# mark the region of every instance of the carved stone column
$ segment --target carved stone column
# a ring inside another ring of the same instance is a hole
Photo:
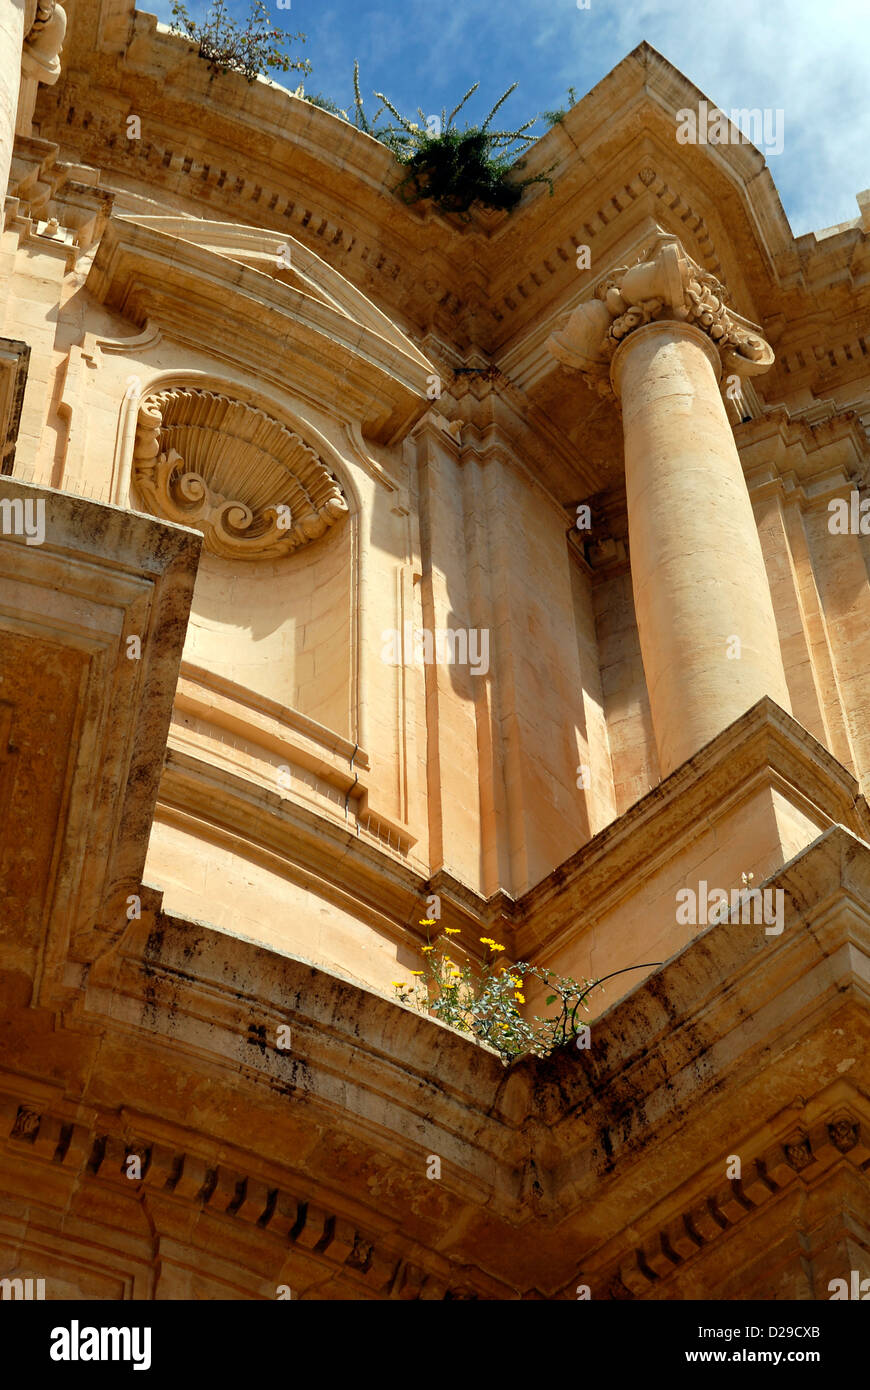
[[[61,66],[60,59],[67,21],[64,7],[55,0],[37,0],[35,19],[26,34],[21,63],[21,86],[16,121],[16,133],[27,136],[32,133],[32,118],[39,84],[54,85],[60,76]]]
[[[60,54],[66,27],[66,13],[56,0],[0,0],[0,227],[3,222],[3,211],[8,188],[14,138],[16,133],[29,134],[38,83],[53,85],[60,73]]]
[[[642,264],[617,270],[600,286],[597,299],[576,309],[550,343],[557,356],[582,371],[602,394],[613,390],[622,401],[631,571],[639,635],[662,774],[666,776],[766,694],[787,710],[790,706],[771,597],[752,508],[719,385],[722,367],[739,377],[768,369],[774,354],[752,326],[725,307],[725,288],[687,258],[673,238],[661,237]]]
[[[19,95],[22,48],[27,20],[32,24],[36,5],[30,0],[0,0],[0,226],[3,220],[3,207],[8,187]]]

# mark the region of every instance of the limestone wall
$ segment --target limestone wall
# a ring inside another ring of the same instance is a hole
[[[66,39],[69,68],[38,97],[31,136],[20,136],[10,186],[16,198],[0,251],[3,332],[32,350],[14,463],[17,476],[125,507],[152,509],[134,480],[142,403],[173,384],[225,393],[296,432],[343,488],[347,509],[339,523],[292,554],[240,561],[204,548],[196,583],[165,779],[148,861],[149,881],[166,889],[168,909],[239,924],[273,942],[294,940],[335,965],[345,921],[328,888],[301,875],[289,828],[274,825],[274,846],[260,842],[271,816],[319,817],[324,836],[349,834],[379,857],[382,875],[410,873],[421,887],[441,872],[476,901],[523,898],[662,781],[637,620],[625,510],[621,419],[541,352],[555,312],[578,293],[560,246],[587,199],[564,167],[566,203],[545,208],[535,195],[494,238],[478,219],[463,227],[403,207],[391,194],[395,168],[382,146],[268,83],[210,82],[194,52],[138,15],[125,39],[100,37],[85,5]],[[797,720],[867,788],[870,758],[867,538],[830,533],[827,503],[859,485],[868,456],[860,405],[870,389],[865,353],[835,356],[822,408],[799,367],[814,303],[828,292],[820,276],[801,304],[784,309],[783,349],[734,434],[755,509],[788,689]],[[661,181],[631,174],[631,206],[594,240],[599,263],[666,217]],[[747,226],[760,213],[745,190],[745,215],[731,245],[713,200],[707,212],[735,287],[748,300],[740,259],[758,255]],[[359,947],[381,985],[403,931],[418,939],[418,920],[391,923],[386,957],[380,927],[359,920]],[[596,507],[591,537],[574,526],[577,498],[608,495],[606,525]],[[478,659],[454,660],[436,644],[475,641]],[[682,222],[692,254],[713,259],[701,233]],[[550,279],[524,275],[544,258]],[[129,112],[140,117],[141,135],[129,138]],[[682,518],[690,558],[693,518]]]

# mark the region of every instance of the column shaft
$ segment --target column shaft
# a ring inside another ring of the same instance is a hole
[[[790,706],[772,603],[759,539],[741,464],[718,385],[720,367],[717,349],[698,327],[666,319],[635,329],[619,346],[612,362],[612,384],[622,398],[631,571],[639,634],[662,776],[675,769],[766,694],[787,710]]]
[[[3,207],[8,187],[19,95],[22,52],[25,20],[25,0],[0,0],[0,227],[3,219]]]

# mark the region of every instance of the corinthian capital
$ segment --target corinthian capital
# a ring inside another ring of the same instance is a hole
[[[757,327],[728,307],[728,292],[724,285],[687,255],[675,237],[661,236],[636,264],[614,268],[597,285],[594,298],[562,317],[547,346],[562,363],[583,373],[589,383],[602,394],[611,395],[608,365],[617,347],[634,329],[654,320],[671,320],[694,324],[707,334],[720,352],[724,370],[745,377],[763,373],[771,366],[775,355]]]
[[[22,74],[46,85],[54,85],[61,72],[60,57],[66,29],[66,13],[62,6],[54,0],[38,0],[34,19],[26,35],[22,55]]]

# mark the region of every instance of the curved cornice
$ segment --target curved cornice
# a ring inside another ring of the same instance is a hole
[[[646,42],[638,46],[527,152],[524,173],[532,175],[554,167],[555,200],[543,185],[532,186],[513,215],[479,212],[467,226],[420,207],[405,207],[393,194],[401,171],[389,151],[361,131],[264,79],[249,84],[230,75],[214,82],[191,44],[156,25],[153,17],[98,5],[96,0],[81,0],[70,41],[71,53],[54,105],[40,112],[40,130],[109,170],[123,173],[125,186],[163,187],[194,209],[205,201],[225,218],[289,229],[309,246],[329,246],[329,259],[402,322],[470,341],[487,352],[507,339],[490,307],[509,295],[512,333],[534,319],[576,279],[568,231],[579,241],[616,219],[624,224],[636,194],[624,186],[647,166],[661,182],[651,188],[649,214],[670,206],[683,225],[668,229],[690,239],[689,250],[714,275],[721,268],[736,294],[735,263],[750,262],[751,295],[802,288],[812,266],[807,237],[795,241],[763,156],[746,140],[722,146],[677,146],[675,112],[707,98]],[[143,115],[142,140],[123,139],[123,121],[128,109]],[[853,228],[824,239],[825,252],[856,235]],[[724,237],[718,229],[703,230],[717,208],[725,210]],[[637,162],[645,144],[662,157]]]
[[[722,176],[740,193],[746,215],[754,225],[760,256],[778,267],[782,257],[794,254],[794,236],[763,155],[746,139],[724,145],[677,145],[676,140],[676,112],[706,100],[711,110],[717,105],[646,41],[641,43],[575,104],[563,119],[532,146],[526,159],[526,176],[532,176],[555,163],[554,180],[557,185],[583,165],[584,182],[590,182],[618,151],[642,132],[655,135],[658,128],[673,132],[673,148],[688,175],[687,184],[697,180],[699,192],[710,179],[718,183],[717,195],[726,191]],[[616,199],[610,213],[616,212],[621,189],[613,189]]]
[[[192,222],[206,209],[225,230],[237,217],[246,230],[232,255],[255,268],[271,237],[320,253],[346,286],[358,286],[399,328],[423,341],[431,333],[463,358],[474,350],[488,356],[518,386],[548,408],[560,379],[543,347],[559,315],[583,298],[585,278],[574,263],[577,245],[589,244],[596,277],[651,224],[679,238],[699,265],[728,284],[736,309],[759,324],[781,359],[764,381],[764,399],[788,402],[810,382],[790,371],[791,361],[819,359],[828,395],[865,345],[849,341],[856,309],[870,303],[870,241],[867,214],[825,236],[793,236],[763,156],[746,140],[721,146],[676,144],[676,112],[709,99],[649,44],[640,44],[525,154],[527,175],[552,169],[555,197],[542,185],[530,186],[513,215],[476,210],[468,225],[423,206],[405,207],[393,192],[402,172],[389,151],[368,135],[262,78],[251,84],[231,74],[214,81],[191,45],[133,9],[131,0],[77,0],[59,85],[50,99],[43,92],[37,112],[41,133],[81,161],[98,165],[120,208],[165,201],[191,215],[171,222]],[[382,423],[363,422],[365,432],[385,440],[402,414],[381,399],[372,412]],[[841,344],[829,380],[818,324],[826,322],[825,338]],[[142,114],[142,139],[124,138],[126,113]],[[571,428],[556,412],[553,429],[572,440]],[[779,354],[783,334],[794,351]]]
[[[0,1081],[0,1150],[42,1176],[48,1164],[89,1188],[89,1238],[102,1217],[117,1231],[124,1201],[146,1201],[163,1231],[183,1213],[253,1236],[237,1245],[240,1290],[277,1283],[284,1258],[313,1259],[305,1283],[331,1276],[348,1297],[412,1297],[427,1278],[430,1298],[465,1286],[481,1297],[570,1297],[578,1278],[591,1285],[594,1299],[663,1296],[688,1297],[695,1279],[708,1288],[724,1237],[745,1266],[755,1214],[782,1228],[781,1195],[836,1169],[860,1180],[868,1161],[867,1111],[854,1062],[867,1033],[860,967],[867,950],[868,849],[836,825],[778,874],[788,905],[788,930],[763,950],[746,934],[709,929],[612,1008],[594,1018],[594,1050],[561,1049],[545,1060],[528,1057],[506,1071],[495,1054],[445,1025],[298,956],[162,912],[158,894],[143,888],[143,918],[130,924],[118,951],[98,962],[51,1035],[64,1050],[49,1081],[13,1064],[35,1032],[19,1036]],[[75,1072],[78,1038],[99,1030],[106,1041],[82,1083]],[[743,1179],[723,1179],[724,1157],[739,1143]],[[431,1154],[443,1160],[437,1194],[424,1175]],[[134,1185],[124,1163],[131,1152],[143,1161]],[[481,1259],[479,1241],[483,1212],[492,1240]],[[40,1188],[54,1206],[68,1196],[50,1185]],[[402,1257],[421,1269],[409,1282]],[[399,1223],[413,1200],[413,1223]]]

